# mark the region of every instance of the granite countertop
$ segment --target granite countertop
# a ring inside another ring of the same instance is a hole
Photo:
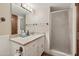
[[[41,37],[45,35],[43,34],[38,34],[36,35],[31,35],[23,38],[18,36],[16,37],[12,37],[10,40],[14,42],[24,46],[25,45]]]

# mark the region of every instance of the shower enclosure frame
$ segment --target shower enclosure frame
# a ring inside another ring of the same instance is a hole
[[[71,50],[71,53],[70,54],[64,53],[65,52],[55,51],[53,50],[54,51],[50,50],[50,51],[52,51],[52,52],[50,52],[51,54],[53,53],[54,54],[57,55],[58,54],[58,55],[75,55],[75,51],[74,52],[72,48],[73,48],[73,45],[75,46],[72,41],[70,41],[71,47],[70,49]],[[51,12],[49,13],[49,19],[50,19],[50,15],[51,13],[57,13],[58,12],[68,11],[70,9],[58,10],[58,11]],[[52,25],[51,25],[51,20],[49,20],[49,25],[50,25],[49,27],[49,29],[51,29]],[[49,30],[49,35],[51,40],[51,34],[50,35],[51,31]],[[72,7],[71,9],[73,9]],[[73,10],[71,12],[73,12]],[[73,5],[74,6],[74,5]],[[72,13],[73,14],[73,13]],[[72,15],[73,16],[73,15]]]

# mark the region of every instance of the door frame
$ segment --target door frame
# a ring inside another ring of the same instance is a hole
[[[78,18],[77,13],[77,5],[79,8],[79,3],[75,3],[76,9],[76,57],[77,55],[77,47],[78,49],[77,44],[78,44],[77,41],[77,34],[78,36],[77,31],[77,27],[78,29],[77,24],[77,16]]]

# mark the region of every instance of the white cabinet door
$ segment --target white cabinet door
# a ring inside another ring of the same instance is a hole
[[[44,37],[42,37],[38,39],[38,44],[37,42],[38,47],[37,48],[38,52],[38,56],[41,56],[42,52],[43,54],[44,48]]]
[[[37,45],[35,40],[34,42],[30,43],[26,46],[25,47],[26,52],[26,56],[37,56]]]

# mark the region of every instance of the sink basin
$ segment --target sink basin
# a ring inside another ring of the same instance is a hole
[[[29,36],[25,33],[23,33],[19,35],[21,36],[19,37],[23,37],[22,38]]]
[[[21,33],[20,37],[25,38],[23,37],[27,37],[27,35],[22,35]]]

